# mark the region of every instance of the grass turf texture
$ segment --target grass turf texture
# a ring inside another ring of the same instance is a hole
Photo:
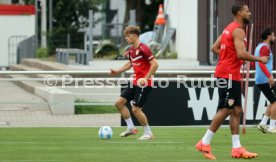
[[[115,106],[103,105],[79,105],[75,106],[75,114],[102,114],[115,113],[119,113],[117,109],[116,110]]]
[[[196,151],[195,146],[196,142],[202,137],[207,128],[161,127],[152,127],[156,139],[149,141],[141,141],[135,140],[144,132],[140,127],[138,135],[132,136],[125,138],[119,137],[119,133],[126,128],[113,128],[113,136],[111,140],[100,140],[98,137],[98,128],[1,128],[0,135],[0,161],[10,162],[11,161],[29,161],[42,162],[46,161],[85,162],[120,162],[124,161],[143,162],[183,162],[192,161],[197,162],[210,161],[204,158],[202,154]],[[270,162],[275,161],[276,156],[274,153],[276,142],[276,134],[263,134],[255,128],[248,128],[245,136],[241,135],[241,142],[248,150],[257,152],[260,156],[252,161],[259,162]],[[221,128],[214,137],[212,144],[213,153],[217,156],[218,161],[223,162],[233,161],[234,162],[245,161],[245,159],[237,160],[230,157],[231,145],[231,137],[229,128]]]

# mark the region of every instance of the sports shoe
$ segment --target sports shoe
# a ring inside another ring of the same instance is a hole
[[[138,137],[138,140],[150,140],[154,138],[152,134],[146,134],[142,135],[139,139]]]
[[[128,129],[120,134],[120,137],[126,137],[132,135],[134,135],[138,133],[138,131],[135,127],[134,129],[130,129],[132,130]]]
[[[257,128],[263,133],[268,133],[268,129],[266,125],[260,124],[256,126],[258,127]]]
[[[206,145],[202,143],[202,140],[200,140],[196,145],[196,149],[202,153],[203,153],[204,157],[205,157],[211,160],[215,160],[216,158],[211,152],[211,147],[210,145]]]
[[[248,151],[243,147],[238,147],[240,148],[232,148],[232,158],[241,158],[250,159],[255,158],[259,155],[257,153],[253,153]]]
[[[276,133],[276,128],[272,129],[269,129],[267,133],[274,134]]]

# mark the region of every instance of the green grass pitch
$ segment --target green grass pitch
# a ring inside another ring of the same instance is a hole
[[[156,139],[149,141],[141,141],[135,140],[144,132],[140,126],[138,135],[123,138],[119,137],[120,132],[126,128],[121,127],[117,128],[113,128],[113,136],[111,140],[100,140],[98,137],[98,128],[1,128],[0,133],[0,162],[87,162],[146,162],[197,162],[210,161],[203,157],[203,155],[195,150],[195,143],[205,134],[206,128],[167,127],[152,127]],[[247,135],[241,135],[241,142],[247,149],[258,153],[259,157],[251,161],[257,162],[271,162],[276,161],[276,156],[275,152],[276,144],[276,134],[263,134],[255,128],[247,128]],[[231,137],[229,128],[221,128],[215,135],[212,142],[212,148],[213,152],[217,157],[217,161],[222,162],[235,162],[244,161],[247,159],[232,159],[230,154],[231,150]]]

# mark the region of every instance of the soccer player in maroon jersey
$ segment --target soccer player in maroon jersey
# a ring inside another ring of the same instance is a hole
[[[158,64],[151,51],[145,44],[141,43],[139,39],[140,31],[139,27],[135,26],[130,26],[125,29],[124,34],[126,39],[128,43],[133,46],[127,51],[128,58],[129,56],[129,61],[125,65],[120,68],[115,70],[113,69],[110,70],[110,75],[112,76],[117,75],[132,68],[132,66],[134,70],[133,83],[129,83],[132,84],[122,92],[115,105],[120,112],[123,118],[127,124],[128,129],[120,134],[121,137],[125,137],[136,134],[138,132],[134,125],[130,115],[129,111],[125,105],[128,102],[130,102],[132,107],[132,112],[139,122],[144,128],[144,133],[138,140],[145,140],[152,139],[153,135],[149,126],[148,121],[146,116],[143,112],[142,109],[150,92],[152,89],[152,80],[151,78],[155,73],[158,67]]]
[[[229,124],[232,136],[232,158],[254,158],[258,156],[256,153],[251,153],[241,146],[239,136],[239,131],[240,117],[242,112],[241,99],[241,77],[240,70],[243,60],[254,61],[258,61],[264,63],[268,62],[268,57],[257,57],[247,52],[245,46],[245,33],[243,29],[243,26],[249,23],[250,18],[251,14],[247,5],[241,3],[237,3],[232,6],[232,12],[234,17],[234,21],[229,24],[218,38],[212,47],[212,51],[219,55],[219,60],[216,68],[215,75],[218,79],[223,79],[227,83],[223,86],[218,87],[219,99],[218,110],[211,123],[211,124],[203,137],[196,145],[196,149],[204,154],[205,157],[212,160],[217,158],[212,154],[210,144],[213,136],[225,119],[230,116]]]

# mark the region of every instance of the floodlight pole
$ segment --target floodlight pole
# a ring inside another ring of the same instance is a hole
[[[43,48],[47,48],[47,11],[46,13],[47,5],[47,0],[41,0],[41,47]]]
[[[88,57],[88,59],[87,57],[88,61],[92,61],[93,59],[93,11],[91,10],[89,10],[89,21],[88,34],[89,44],[89,48],[88,53],[89,51]]]

